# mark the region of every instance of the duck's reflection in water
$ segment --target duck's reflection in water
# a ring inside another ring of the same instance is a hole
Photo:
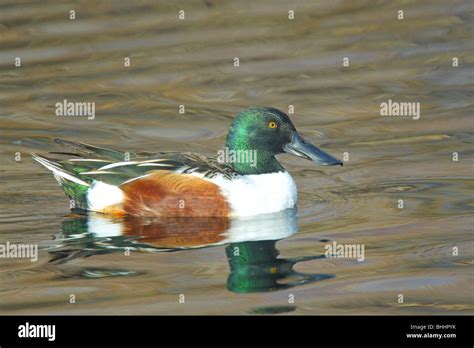
[[[230,273],[227,280],[227,288],[231,291],[240,293],[269,291],[288,288],[333,277],[333,275],[319,274],[303,274],[293,270],[294,265],[299,262],[323,258],[324,255],[297,257],[288,259],[278,258],[279,252],[275,243],[297,232],[296,208],[280,212],[253,217],[235,219],[215,218],[171,218],[149,219],[131,217],[116,219],[97,214],[79,215],[69,215],[63,223],[62,233],[56,237],[59,245],[50,251],[52,262],[63,263],[74,259],[116,252],[126,253],[135,251],[154,252],[171,252],[222,245],[227,245],[225,250],[230,268]],[[83,274],[92,273],[85,270]]]
[[[254,292],[262,292],[289,288],[334,277],[333,275],[323,274],[305,274],[294,271],[293,268],[296,263],[304,261],[317,259],[326,257],[323,255],[298,257],[286,259],[278,258],[279,252],[275,245],[275,240],[233,243],[226,247],[230,269],[230,273],[227,280],[227,288],[232,291],[241,293]]]

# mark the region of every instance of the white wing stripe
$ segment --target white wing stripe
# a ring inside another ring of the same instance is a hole
[[[109,164],[102,167],[97,170],[104,170],[116,167],[121,166],[131,165],[139,163],[139,162],[130,161],[127,161],[123,162],[118,162]]]

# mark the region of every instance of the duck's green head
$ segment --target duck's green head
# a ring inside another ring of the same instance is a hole
[[[241,111],[232,122],[226,141],[226,159],[240,174],[260,174],[277,172],[285,170],[276,159],[275,156],[282,153],[288,153],[311,160],[320,165],[342,165],[341,161],[319,149],[299,135],[290,118],[284,113],[274,108],[268,107],[252,107]]]

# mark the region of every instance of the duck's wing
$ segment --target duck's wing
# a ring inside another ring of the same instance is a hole
[[[68,177],[72,176],[83,182],[91,183],[95,181],[100,181],[117,186],[156,171],[163,170],[186,174],[196,173],[204,177],[211,178],[220,175],[231,180],[239,175],[227,163],[220,163],[216,158],[188,152],[160,152],[156,153],[146,152],[135,152],[131,153],[98,147],[83,143],[77,143],[60,139],[54,139],[55,143],[65,146],[69,152],[51,152],[55,154],[59,154],[71,157],[64,160],[50,158],[43,156],[33,155],[36,160],[57,174],[65,173]]]

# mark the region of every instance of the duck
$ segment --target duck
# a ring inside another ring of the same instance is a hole
[[[224,149],[215,157],[192,152],[125,152],[57,138],[52,139],[57,144],[63,146],[67,150],[50,153],[68,157],[62,159],[31,153],[32,158],[50,171],[69,199],[71,210],[89,211],[120,217],[128,216],[147,217],[217,217],[230,218],[266,214],[293,208],[297,205],[297,188],[293,178],[277,159],[277,155],[287,153],[325,166],[344,165],[341,161],[317,147],[300,135],[287,114],[275,108],[260,106],[243,109],[231,122]]]

